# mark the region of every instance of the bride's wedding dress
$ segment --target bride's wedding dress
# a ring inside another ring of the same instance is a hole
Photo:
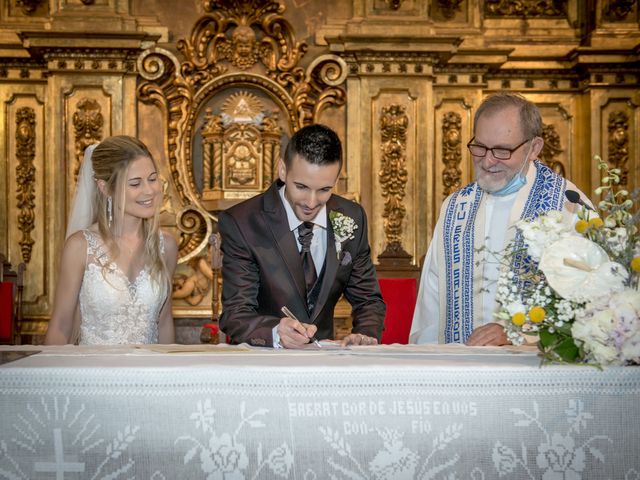
[[[132,282],[108,255],[105,247],[99,235],[88,230],[82,230],[87,242],[87,263],[79,296],[81,318],[79,344],[149,344],[158,342],[158,317],[167,294],[166,289],[152,281],[147,267],[143,268]],[[163,237],[160,233],[160,248],[164,250]]]

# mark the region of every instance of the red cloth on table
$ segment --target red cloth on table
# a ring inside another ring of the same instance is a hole
[[[7,340],[11,340],[12,334],[13,299],[13,282],[0,282],[0,339]]]
[[[413,278],[380,278],[379,281],[382,295],[387,307],[385,322],[385,329],[382,336],[381,344],[390,344],[395,343],[404,344],[408,344],[409,336],[417,295],[417,280]]]

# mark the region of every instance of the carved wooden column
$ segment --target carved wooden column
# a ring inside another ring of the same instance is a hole
[[[407,130],[409,126],[409,120],[404,106],[394,104],[382,107],[379,123],[381,138],[380,148],[382,152],[381,167],[378,173],[381,192],[384,199],[383,226],[387,242],[385,249],[378,257],[378,261],[381,267],[398,268],[410,266],[412,257],[403,247],[403,227],[406,215],[406,208],[403,202],[405,197],[408,178],[406,151]]]
[[[370,217],[369,234],[373,257],[378,259],[381,268],[415,270],[427,246],[427,239],[435,223],[435,200],[431,186],[435,181],[432,164],[433,152],[433,131],[429,112],[433,110],[434,65],[450,56],[457,43],[456,38],[414,38],[410,53],[401,41],[394,41],[393,37],[373,42],[365,35],[345,36],[330,40],[331,49],[339,51],[349,66],[349,75],[347,79],[347,101],[346,168],[348,180],[346,190],[360,193],[360,200]]]

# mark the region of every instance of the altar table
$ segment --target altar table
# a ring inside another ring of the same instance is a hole
[[[0,366],[0,479],[243,479],[431,479],[640,479],[640,367],[603,368],[557,365],[541,367],[536,351],[457,346],[398,346],[394,345],[326,351],[288,351],[226,346],[180,347],[0,347],[0,355],[7,359],[12,351],[29,349],[41,352]]]

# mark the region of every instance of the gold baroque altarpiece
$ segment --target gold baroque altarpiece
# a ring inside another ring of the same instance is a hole
[[[138,69],[143,80],[138,87],[138,99],[161,107],[165,120],[169,167],[179,206],[176,224],[180,234],[179,253],[181,263],[188,262],[191,269],[177,275],[174,298],[196,307],[208,292],[212,275],[205,261],[210,236],[215,228],[216,212],[266,189],[275,178],[282,145],[298,128],[318,121],[324,109],[344,104],[345,93],[341,85],[346,77],[346,64],[340,57],[330,54],[320,55],[303,68],[301,61],[308,49],[307,43],[297,41],[291,23],[283,17],[284,7],[276,1],[256,0],[241,3],[229,1],[202,1],[205,14],[197,21],[189,36],[176,44],[180,55],[155,46],[143,52],[138,59]]]
[[[337,0],[273,1],[191,0],[191,4],[158,0],[151,11],[142,0],[61,1],[11,0],[0,11],[0,92],[4,113],[0,118],[0,146],[6,153],[6,174],[0,177],[0,249],[15,264],[25,261],[25,332],[42,333],[51,310],[66,217],[74,191],[74,181],[85,146],[117,133],[136,135],[155,148],[163,179],[162,222],[179,237],[180,263],[175,279],[175,316],[209,315],[214,274],[207,252],[219,210],[264,190],[275,177],[277,162],[290,135],[303,125],[321,121],[336,129],[344,141],[345,161],[337,189],[358,199],[367,210],[373,258],[381,264],[391,258],[392,269],[404,261],[405,274],[414,274],[427,247],[443,198],[473,178],[473,166],[465,145],[472,138],[473,114],[485,95],[505,88],[520,92],[539,106],[543,115],[545,147],[540,159],[590,193],[600,181],[592,156],[598,154],[622,171],[628,190],[639,186],[640,90],[640,16],[638,0],[594,0],[588,4],[575,0],[523,0],[518,2],[466,0]],[[399,256],[385,257],[392,245]]]

